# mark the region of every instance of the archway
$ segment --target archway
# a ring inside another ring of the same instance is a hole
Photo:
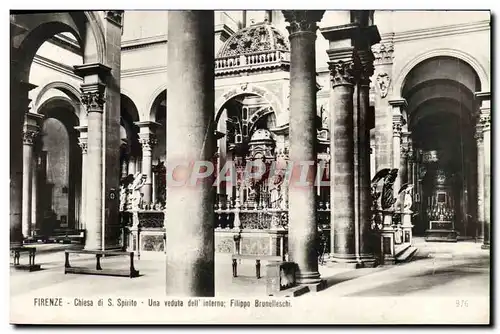
[[[79,43],[84,63],[103,62],[105,51],[103,30],[99,19],[91,12],[44,12],[33,14],[11,14],[10,18],[11,36],[10,53],[11,57],[10,76],[11,91],[10,96],[11,105],[10,110],[10,196],[11,200],[10,221],[10,232],[11,246],[19,246],[22,242],[23,235],[22,230],[22,219],[23,179],[22,175],[23,167],[23,144],[22,140],[24,116],[28,109],[29,101],[28,94],[35,86],[29,82],[30,72],[35,55],[44,42],[56,35],[62,33],[71,33]]]
[[[469,64],[460,59],[446,56],[437,56],[422,61],[410,70],[404,81],[402,96],[408,101],[407,116],[407,129],[410,133],[409,144],[415,153],[415,164],[408,175],[402,175],[403,182],[415,183],[415,200],[414,209],[417,213],[414,219],[414,234],[425,235],[428,240],[452,241],[474,237],[478,234],[478,226],[476,217],[477,207],[477,150],[474,138],[475,112],[477,108],[473,93],[481,90],[481,84],[478,74]]]
[[[39,108],[38,112],[45,116],[41,129],[41,137],[37,145],[36,151],[35,189],[37,202],[32,204],[36,207],[36,214],[35,227],[44,236],[55,234],[59,230],[73,230],[79,227],[81,193],[82,165],[82,158],[80,149],[78,145],[78,133],[74,128],[79,125],[78,111],[74,109],[74,103],[65,97],[52,97],[44,102]]]
[[[123,178],[130,174],[134,175],[136,171],[140,170],[139,166],[141,159],[141,147],[138,140],[138,135],[139,129],[135,123],[139,121],[139,116],[137,108],[134,102],[125,94],[121,94],[121,112],[120,123],[121,127],[120,136],[121,141],[120,152],[120,177]]]

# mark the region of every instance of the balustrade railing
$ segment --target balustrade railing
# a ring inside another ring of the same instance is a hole
[[[260,65],[271,64],[290,61],[290,53],[287,51],[265,51],[252,53],[244,55],[240,55],[221,57],[215,59],[215,70],[219,70],[235,68],[248,66],[255,65]]]

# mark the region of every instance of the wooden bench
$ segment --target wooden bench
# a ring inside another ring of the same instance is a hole
[[[261,268],[261,260],[272,261],[281,261],[283,260],[281,256],[261,255],[249,255],[233,254],[232,257],[232,263],[233,277],[238,277],[237,274],[237,261],[240,260],[255,260],[256,278],[259,279],[261,278],[260,270]]]
[[[69,273],[80,274],[103,275],[112,276],[129,277],[131,278],[139,276],[139,271],[135,270],[134,265],[134,252],[112,251],[76,250],[65,250],[65,274]],[[129,256],[130,260],[130,267],[127,269],[103,269],[101,266],[101,258],[108,256]],[[71,267],[69,260],[69,254],[81,254],[96,255],[96,265],[95,269],[84,267]]]
[[[13,255],[13,261],[12,265],[15,269],[26,270],[31,272],[32,271],[40,270],[40,265],[35,264],[35,260],[36,248],[32,247],[13,247],[15,248],[11,248],[11,252]],[[21,253],[28,253],[29,259],[29,263],[27,264],[20,264],[20,257]]]

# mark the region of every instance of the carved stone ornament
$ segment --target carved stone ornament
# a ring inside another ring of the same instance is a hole
[[[26,145],[33,145],[35,140],[39,133],[39,131],[35,130],[24,130],[23,133],[23,143]]]
[[[401,136],[402,130],[402,123],[398,122],[393,122],[393,136]]]
[[[301,32],[310,32],[315,33],[318,28],[316,22],[321,20],[325,11],[323,10],[282,10],[285,19],[290,25],[286,27],[290,34]]]
[[[81,97],[82,104],[83,103],[86,107],[87,111],[100,111],[102,112],[104,105],[105,101],[103,97],[103,92],[99,91],[92,91],[88,92],[84,92]]]
[[[88,144],[86,139],[79,138],[79,142],[78,144],[80,147],[82,151],[82,154],[87,154],[88,150]]]
[[[477,124],[479,125],[476,125],[476,130],[474,134],[474,137],[478,143],[481,143],[483,140],[483,126],[481,124]]]
[[[388,74],[384,72],[383,73],[379,73],[376,78],[377,87],[378,87],[380,94],[381,98],[385,98],[387,96],[390,84],[391,84],[391,80]]]
[[[339,85],[354,85],[356,81],[357,75],[359,71],[357,64],[354,60],[348,60],[344,61],[340,59],[339,61],[329,62],[329,68],[331,77],[332,85],[333,87]]]
[[[386,64],[391,64],[393,61],[394,45],[392,41],[388,42],[386,42],[377,44],[372,47],[372,51],[375,57],[374,62],[375,65]]]
[[[491,118],[490,113],[481,113],[479,121],[479,125],[480,123],[483,131],[488,131],[490,130],[491,122]]]
[[[142,146],[143,150],[152,150],[152,149],[157,143],[157,139],[152,136],[148,135],[149,136],[139,137],[139,142]]]

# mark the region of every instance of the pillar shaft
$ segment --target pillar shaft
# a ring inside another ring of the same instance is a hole
[[[167,160],[166,164],[170,171],[181,163],[191,163],[197,161],[211,161],[215,153],[214,118],[214,40],[213,35],[214,11],[169,11],[168,26],[169,35],[168,52],[168,81],[170,86],[167,101],[167,109],[173,112],[167,113]],[[193,186],[186,185],[173,185],[169,178],[167,185],[166,235],[166,295],[185,296],[214,296],[214,213],[215,191],[212,174],[210,179]]]
[[[82,155],[82,176],[81,183],[82,181],[81,192],[81,199],[80,222],[80,229],[86,229],[86,219],[87,193],[87,179],[86,174],[87,168],[87,159],[88,145],[87,138],[79,138],[79,146],[81,147]]]
[[[370,49],[372,45],[380,40],[377,28],[373,26],[365,26],[362,22],[351,21],[351,24],[321,29],[324,36],[329,42],[331,48],[327,50],[332,86],[330,101],[330,109],[335,111],[332,116],[330,149],[331,153],[331,228],[332,251],[330,259],[334,262],[349,263],[357,266],[370,265],[374,262],[372,247],[372,234],[370,230],[371,207],[370,188],[370,133],[367,127],[367,115],[369,107],[369,78],[373,73],[373,65],[374,57]]]
[[[152,151],[153,147],[156,143],[155,139],[152,134],[140,134],[139,142],[142,146],[142,174],[146,175],[146,180],[144,185],[141,190],[144,196],[143,199],[144,203],[151,204],[154,200],[152,197],[153,177],[152,174]]]
[[[102,155],[103,135],[102,137],[103,117],[102,110],[94,110],[90,109],[88,113],[88,148],[86,165],[87,169],[86,173],[92,177],[85,177],[86,189],[86,212],[85,216],[86,220],[85,224],[87,232],[85,248],[90,250],[101,249],[102,245],[102,227],[103,221],[102,217],[103,199],[102,193],[103,181],[103,176],[102,172],[103,164]]]
[[[316,245],[317,239],[316,199],[317,143],[316,116],[317,112],[316,99],[316,64],[315,60],[316,24],[322,17],[324,11],[284,11],[285,19],[291,24],[288,26],[291,51],[290,80],[290,100],[289,157],[295,171],[304,173],[307,168],[307,184],[291,184],[289,188],[289,254],[290,260],[296,263],[298,270],[296,277],[297,283],[320,283]],[[298,22],[303,22],[304,26],[300,26]],[[299,20],[305,18],[304,22]]]
[[[362,79],[358,85],[359,93],[359,110],[357,119],[358,121],[358,157],[357,161],[358,179],[355,183],[355,191],[358,197],[358,203],[359,213],[358,217],[359,223],[359,256],[362,261],[373,258],[373,233],[370,228],[371,224],[371,178],[370,173],[371,169],[370,148],[370,130],[367,125],[367,121],[369,106],[369,78],[373,72],[370,65],[363,71]]]
[[[88,174],[84,181],[85,188],[84,193],[85,210],[84,221],[86,233],[85,249],[92,250],[102,250],[104,245],[103,239],[104,219],[104,198],[103,194],[104,184],[104,153],[103,155],[104,140],[103,136],[104,130],[104,120],[105,86],[104,81],[110,72],[110,68],[100,64],[85,64],[80,66],[75,67],[75,73],[83,77],[84,82],[81,86],[82,96],[82,103],[86,107],[87,115],[87,143],[86,170],[83,170],[83,175]]]
[[[15,81],[16,79],[11,78],[10,115],[10,208],[10,247],[17,247],[22,246],[23,241],[22,220],[23,184],[23,126],[29,103],[28,92],[37,86],[28,83]]]
[[[333,130],[332,138],[330,143],[332,159],[331,171],[332,175],[331,197],[332,229],[332,243],[333,257],[341,259],[354,260],[356,256],[355,243],[354,191],[353,187],[354,181],[354,166],[353,158],[354,154],[353,125],[353,107],[354,77],[349,77],[348,79],[333,86],[331,97],[331,110],[336,110],[332,119],[333,123],[331,127]],[[334,66],[332,75],[336,76],[337,70]],[[332,70],[332,63],[330,67]]]
[[[483,156],[484,162],[483,166],[484,180],[483,182],[484,186],[483,193],[484,191],[484,199],[483,203],[484,209],[484,248],[490,248],[491,228],[491,140],[490,119],[489,110],[488,113],[482,116],[483,130]]]
[[[34,127],[29,128],[27,124],[23,133],[23,192],[22,215],[22,230],[24,238],[30,237],[32,233],[32,200],[33,178],[33,145],[37,135],[38,135],[38,129]]]
[[[480,239],[484,239],[484,215],[485,211],[484,204],[484,197],[485,193],[484,188],[484,156],[483,133],[482,125],[478,125],[476,128],[477,157],[477,212],[478,236]]]

